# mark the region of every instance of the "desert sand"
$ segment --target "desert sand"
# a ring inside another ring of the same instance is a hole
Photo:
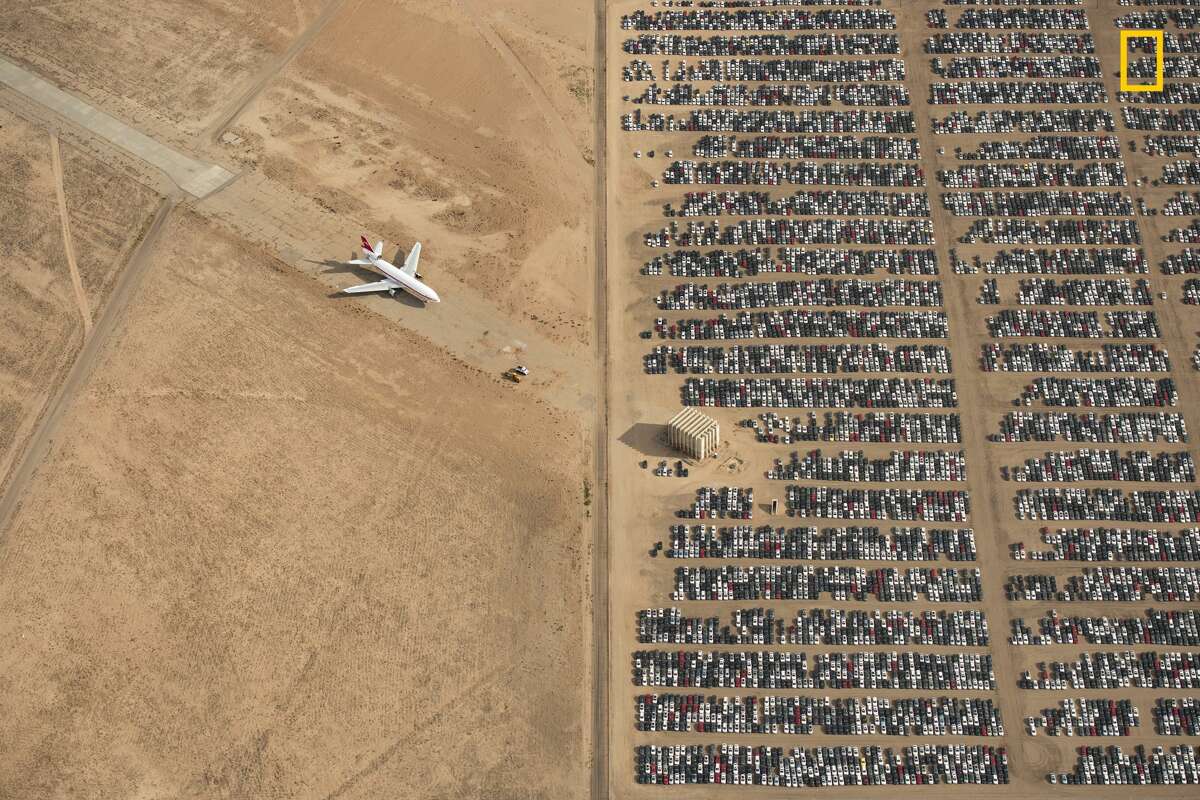
[[[596,412],[593,295],[593,10],[590,5],[518,0],[508,4],[296,2],[19,5],[0,13],[0,54],[160,142],[236,173],[232,183],[199,201],[133,156],[7,89],[0,89],[0,160],[6,165],[0,343],[0,485],[7,486],[0,546],[0,604],[8,647],[0,680],[0,797],[583,797],[591,763],[591,564],[596,516],[593,441]],[[387,242],[387,256],[423,241],[422,272],[446,302],[429,310],[400,298],[339,298],[336,290],[370,278],[343,262],[362,234]],[[528,363],[532,377],[518,387],[499,374],[515,363]],[[65,239],[55,181],[69,215]]]

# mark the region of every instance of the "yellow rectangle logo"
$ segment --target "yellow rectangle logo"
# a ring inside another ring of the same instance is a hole
[[[1165,71],[1164,66],[1164,31],[1160,29],[1150,29],[1146,30],[1120,30],[1120,91],[1137,92],[1163,91],[1164,86]],[[1131,38],[1152,38],[1156,40],[1155,55],[1156,61],[1155,82],[1151,84],[1132,84],[1128,82],[1128,43]]]

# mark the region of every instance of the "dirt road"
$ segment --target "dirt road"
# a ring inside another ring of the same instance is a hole
[[[84,340],[90,335],[93,324],[91,314],[76,260],[63,181],[63,171],[59,139],[56,131],[50,134],[52,162],[57,200],[61,222],[63,242],[74,294],[82,322]]]
[[[609,649],[608,555],[609,539],[609,460],[608,445],[609,383],[607,234],[606,41],[607,14],[605,0],[595,0],[594,87],[595,216],[594,221],[595,274],[594,307],[596,375],[596,405],[593,461],[595,466],[594,511],[592,558],[592,624],[593,646],[592,689],[592,732],[591,797],[595,800],[608,798],[609,744],[608,701]]]
[[[250,86],[231,104],[230,108],[213,122],[204,132],[201,138],[214,143],[237,119],[245,109],[249,105],[259,96],[268,83],[272,80],[305,49],[308,44],[320,33],[344,5],[345,0],[330,0],[321,13],[293,42],[285,52],[273,60],[256,75]]]
[[[0,535],[6,535],[25,489],[54,442],[55,432],[64,412],[88,378],[107,340],[122,317],[148,265],[155,243],[170,212],[180,199],[170,195],[161,202],[141,241],[117,281],[108,304],[97,321],[63,382],[49,404],[13,470],[12,477],[0,501]]]

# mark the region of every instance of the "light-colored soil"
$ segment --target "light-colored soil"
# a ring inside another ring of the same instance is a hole
[[[7,206],[0,217],[4,269],[0,269],[0,303],[5,311],[0,317],[0,350],[4,355],[0,378],[0,485],[4,485],[11,466],[40,416],[47,401],[83,339],[82,319],[72,286],[51,155],[51,132],[0,108],[0,153],[13,184],[0,202]],[[84,297],[93,318],[104,308],[111,285],[138,239],[157,198],[154,193],[65,144],[60,146],[64,196]]]
[[[144,165],[5,89],[0,101],[38,123],[0,117],[0,150],[30,187],[12,195],[0,244],[17,286],[0,297],[0,349],[20,380],[0,380],[5,403],[30,384],[49,394],[76,355],[79,317],[64,260],[46,125],[61,125],[63,183],[81,284],[97,320],[109,298],[115,310],[81,359],[89,367],[39,441],[50,443],[0,540],[0,629],[10,645],[0,663],[0,797],[231,797],[578,798],[587,792],[591,754],[591,449],[595,394],[592,342],[591,4],[539,0],[423,6],[345,2],[324,28],[314,24],[331,5],[315,0],[247,4],[208,0],[201,3],[42,4],[0,11],[0,52],[164,143],[240,171],[235,182],[201,202],[178,205],[137,251],[139,282],[119,281],[167,184]],[[362,233],[387,240],[388,254],[424,242],[423,273],[446,301],[424,310],[401,299],[337,297],[334,290],[366,278],[339,264]],[[519,387],[499,378],[518,359],[534,370]],[[292,62],[283,58],[300,36],[308,41]],[[215,136],[231,114],[230,136]]]
[[[117,275],[140,238],[141,230],[148,220],[159,197],[153,191],[128,179],[101,161],[64,145],[62,151],[65,192],[76,258],[86,296],[93,311],[102,307],[110,292]]]
[[[58,370],[66,352],[77,344],[78,319],[66,265],[50,153],[50,139],[48,133],[0,109],[0,162],[7,186],[0,196],[0,293],[6,313],[0,314],[0,433],[0,465],[7,464],[23,426],[47,391],[46,376]]]
[[[588,688],[579,678],[586,626],[583,570],[586,562],[579,423],[510,385],[465,367],[379,318],[332,303],[308,279],[272,268],[270,255],[246,247],[183,210],[167,227],[136,302],[61,428],[61,443],[43,467],[6,539],[0,570],[0,616],[11,647],[1,679],[8,769],[0,770],[0,794],[16,796],[246,796],[575,797],[585,776],[580,710]]]
[[[309,196],[327,213],[362,226],[370,239],[384,238],[389,250],[423,241],[425,274],[448,273],[551,339],[583,346],[591,327],[579,311],[588,307],[590,284],[590,149],[581,142],[590,134],[588,102],[570,93],[590,84],[589,27],[577,24],[586,5],[522,1],[509,8],[463,0],[434,8],[427,4],[349,5],[265,91],[230,130],[245,141],[221,148],[228,156],[257,169],[274,182]],[[336,253],[357,242],[357,230],[348,230]]]

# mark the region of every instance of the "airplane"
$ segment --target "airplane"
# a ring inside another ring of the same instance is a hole
[[[382,258],[383,242],[379,241],[373,249],[364,235],[359,237],[365,258],[351,260],[346,264],[372,266],[385,276],[384,280],[354,286],[344,289],[343,293],[354,294],[386,291],[391,296],[395,296],[396,290],[403,290],[425,303],[434,303],[441,302],[437,292],[423,282],[417,268],[421,251],[421,243],[415,243],[405,260],[403,266],[399,268]]]

